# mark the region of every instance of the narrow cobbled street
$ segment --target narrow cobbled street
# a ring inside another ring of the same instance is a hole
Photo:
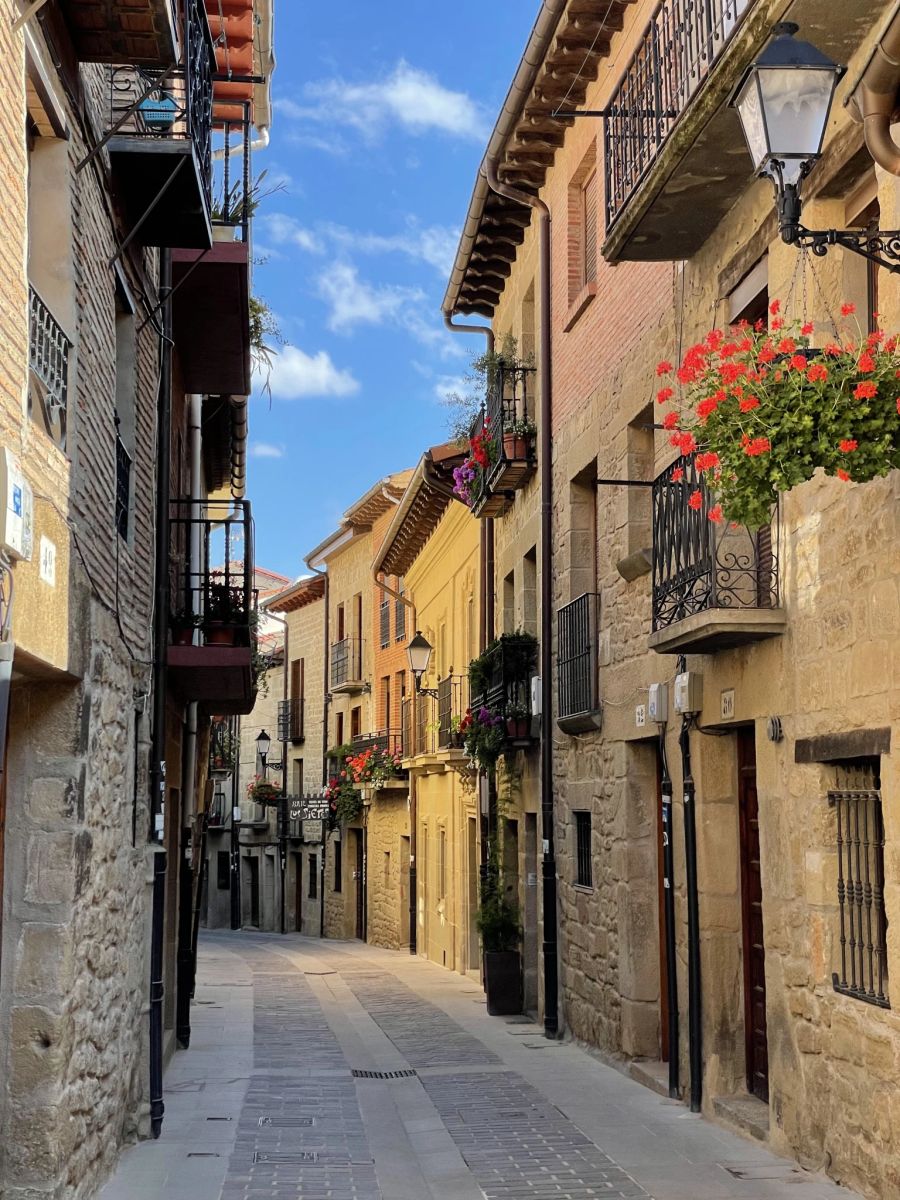
[[[166,1114],[162,1138],[128,1150],[101,1200],[478,1200],[651,1197],[657,1200],[850,1200],[854,1194],[712,1124],[622,1075],[571,1044],[549,1042],[528,1018],[488,1018],[479,985],[402,953],[376,950],[365,945],[242,933],[204,934],[190,1050],[176,1055],[166,1075]]]

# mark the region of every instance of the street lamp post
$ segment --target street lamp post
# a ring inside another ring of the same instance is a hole
[[[774,186],[781,238],[785,242],[823,257],[833,244],[857,254],[894,273],[900,272],[900,231],[883,231],[875,229],[809,230],[801,224],[803,182],[821,156],[826,128],[837,86],[846,71],[810,43],[794,37],[800,27],[789,21],[774,26],[772,39],[745,72],[735,88],[730,103],[736,110],[757,175],[770,178]]]
[[[406,648],[409,665],[414,681],[416,694],[437,698],[438,694],[437,690],[422,687],[422,678],[427,673],[433,649],[418,629]]]
[[[275,767],[280,766],[282,774],[282,784],[281,793],[277,801],[277,823],[276,836],[279,858],[280,880],[280,933],[285,934],[285,892],[286,870],[287,818],[287,800],[286,777],[287,772],[286,753],[286,743],[282,742],[282,760],[280,764],[271,764]],[[266,781],[268,764],[268,754],[271,747],[271,738],[265,729],[261,729],[256,739],[257,753],[260,761],[262,780]]]

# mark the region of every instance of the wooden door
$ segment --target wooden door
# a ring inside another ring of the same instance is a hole
[[[759,815],[756,780],[755,730],[750,727],[738,731],[738,761],[741,877],[743,922],[743,964],[745,1011],[745,1043],[747,1086],[751,1094],[766,1102],[769,1096],[764,932],[762,903],[763,897],[760,856]]]
[[[302,853],[294,853],[292,857],[294,862],[294,886],[295,916],[295,930],[301,933],[303,924],[302,915],[303,911],[302,874]]]
[[[258,858],[252,855],[247,858],[250,874],[250,920],[251,926],[258,928],[260,924],[260,895],[259,862]]]
[[[664,851],[666,832],[663,821],[662,802],[662,765],[658,746],[655,751],[656,769],[656,783],[655,787],[657,832],[657,865],[659,1000],[660,1058],[664,1062],[669,1062],[669,1040],[668,968],[666,950],[665,901],[666,894],[665,879]]]

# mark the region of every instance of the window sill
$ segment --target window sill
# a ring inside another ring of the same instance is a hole
[[[586,284],[582,289],[568,309],[563,325],[563,332],[569,332],[575,325],[597,294],[598,290],[598,284],[595,280]]]
[[[581,884],[576,883],[572,885],[575,891],[585,894],[593,894],[595,890],[594,886]]]

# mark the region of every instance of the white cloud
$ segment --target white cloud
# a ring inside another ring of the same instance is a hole
[[[421,289],[392,285],[372,285],[360,279],[355,267],[348,263],[334,262],[318,278],[319,293],[329,306],[328,327],[337,332],[348,332],[358,325],[379,325],[389,322],[409,321],[408,311],[412,305],[421,305],[427,299]]]
[[[263,215],[263,221],[266,234],[278,245],[291,244],[311,253],[320,254],[324,252],[324,247],[315,233],[299,224],[294,218],[282,213],[272,213]]]
[[[456,395],[465,396],[469,394],[471,386],[463,376],[440,375],[434,385],[434,394],[439,401],[446,402],[448,395]]]
[[[410,221],[405,232],[387,235],[356,231],[334,224],[326,225],[321,228],[321,233],[342,248],[368,254],[401,253],[415,260],[423,261],[434,268],[443,277],[448,276],[453,264],[458,236],[457,231],[447,227],[437,226],[419,227],[414,221]]]
[[[446,88],[432,75],[401,60],[392,73],[382,80],[366,83],[353,83],[339,77],[307,85],[303,92],[309,103],[286,99],[277,102],[281,113],[290,119],[302,122],[328,122],[332,125],[341,124],[354,128],[368,140],[376,140],[390,125],[399,126],[415,136],[436,130],[454,137],[483,142],[491,131],[483,110],[465,93]]]
[[[283,447],[263,442],[256,442],[251,444],[249,452],[251,458],[279,459],[284,457],[285,452]]]
[[[287,345],[274,359],[270,380],[272,396],[287,400],[311,397],[346,396],[356,393],[360,385],[351,372],[337,368],[326,351],[322,351],[310,356],[295,346]]]

